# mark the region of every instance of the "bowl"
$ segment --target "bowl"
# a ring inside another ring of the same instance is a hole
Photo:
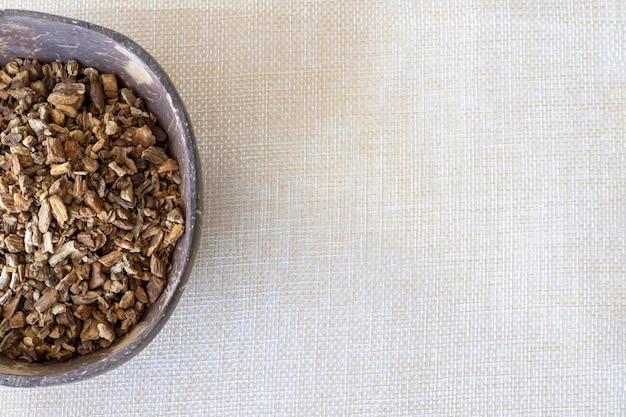
[[[105,73],[114,73],[122,83],[144,99],[148,109],[155,114],[168,136],[168,145],[172,156],[179,161],[181,180],[180,190],[186,222],[186,231],[174,250],[172,270],[168,277],[166,288],[156,302],[147,309],[139,323],[111,346],[87,355],[75,357],[66,362],[25,363],[0,356],[0,385],[23,387],[54,385],[76,381],[97,375],[118,366],[127,361],[150,342],[163,326],[175,307],[188,279],[200,238],[200,216],[201,188],[196,145],[189,118],[182,101],[172,83],[160,65],[141,47],[123,35],[108,29],[77,20],[35,12],[18,10],[0,10],[0,65],[5,65],[12,57],[35,58],[45,63],[57,59],[65,61],[75,58],[85,67],[93,67]]]

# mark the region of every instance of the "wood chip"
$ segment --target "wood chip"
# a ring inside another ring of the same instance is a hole
[[[94,173],[98,170],[99,166],[99,164],[96,160],[89,157],[84,157],[82,160],[85,170],[90,173]]]
[[[159,166],[169,159],[165,152],[163,148],[159,146],[151,146],[147,148],[142,152],[142,158],[151,163],[155,165]]]
[[[98,328],[98,322],[94,319],[87,319],[84,324],[82,330],[80,334],[80,339],[82,342],[89,341],[98,340],[100,336],[100,332]]]
[[[109,326],[103,323],[99,323],[98,322],[97,327],[99,333],[99,337],[106,340],[112,343],[115,339],[115,335],[113,331]]]
[[[122,297],[119,302],[119,307],[123,309],[127,309],[133,306],[134,306],[135,300],[135,293],[136,292],[128,290],[130,291],[126,291]]]
[[[133,106],[135,104],[136,98],[132,91],[130,89],[126,88],[122,88],[119,92],[120,96],[129,106]]]
[[[13,268],[17,268],[19,264],[18,261],[18,256],[14,254],[5,254],[5,259],[6,265]]]
[[[135,225],[136,224],[129,220],[117,219],[112,222],[116,227],[117,227],[122,230],[124,230],[129,231],[134,229]]]
[[[76,235],[77,242],[91,250],[95,250],[95,243],[92,235],[91,232],[85,231],[87,232],[80,232],[80,233]]]
[[[153,133],[149,126],[145,125],[141,127],[136,129],[133,136],[133,143],[141,145],[144,148],[148,148],[156,143],[156,138]]]
[[[87,190],[85,194],[84,199],[85,203],[97,214],[101,213],[103,209],[103,202],[96,192],[92,190]]]
[[[55,104],[55,109],[63,114],[64,116],[72,118],[76,118],[78,114],[77,108],[71,105],[59,104]]]
[[[149,302],[149,300],[146,292],[145,292],[144,288],[140,287],[137,287],[134,293],[136,300],[140,302],[145,304]]]
[[[104,112],[105,96],[104,88],[100,78],[94,70],[89,76],[90,82],[89,93],[89,97],[98,111],[99,112]],[[114,89],[117,89],[116,85]]]
[[[46,164],[64,163],[66,161],[65,156],[62,140],[58,138],[54,137],[48,137],[47,142],[47,149]]]
[[[134,206],[135,202],[134,192],[132,184],[130,184],[123,188],[120,192],[120,198],[121,198],[126,201],[130,204]]]
[[[50,204],[51,210],[57,222],[62,226],[66,223],[69,218],[68,215],[66,206],[58,195],[54,195],[47,198]]]
[[[62,82],[56,84],[53,89],[53,93],[58,93],[72,95],[83,95],[86,93],[86,89],[85,84],[81,83],[74,83]]]
[[[182,224],[178,224],[178,223],[174,225],[165,239],[165,243],[170,245],[174,245],[184,233],[184,225]]]
[[[65,192],[67,181],[64,177],[61,177],[56,179],[49,188],[48,191],[48,195],[59,195],[62,199],[62,197],[65,193]]]
[[[146,287],[146,292],[150,303],[154,303],[158,298],[162,292],[165,286],[165,280],[157,277],[153,277],[149,282]]]
[[[74,186],[72,192],[73,196],[76,198],[83,198],[87,190],[85,180],[83,176],[77,175],[74,180]]]
[[[33,279],[40,281],[44,281],[51,276],[47,263],[41,262],[34,262],[27,265],[26,268],[26,278]]]
[[[4,307],[6,305],[12,300],[14,295],[12,290],[8,289],[1,297],[0,295],[0,306]],[[9,278],[11,275],[11,273],[9,273]]]
[[[2,317],[6,319],[10,319],[15,313],[17,309],[19,304],[21,303],[22,299],[21,295],[17,294],[13,294],[8,300],[2,307]],[[7,294],[11,294],[9,291]]]
[[[17,311],[9,320],[9,328],[12,329],[20,329],[26,326],[25,316],[24,312],[20,311]]]
[[[179,207],[172,209],[167,215],[167,220],[175,223],[182,224],[184,223],[184,218],[180,209]]]
[[[72,297],[74,303],[79,304],[74,312],[74,316],[81,320],[85,320],[89,319],[92,315],[94,308],[90,305],[96,302],[98,298],[97,294],[93,294],[96,295],[93,299],[93,301],[89,302],[86,296],[80,295],[76,295]],[[79,301],[75,301],[75,299]]]
[[[18,192],[13,194],[14,206],[16,211],[19,212],[25,212],[29,211],[30,208],[32,203],[33,203],[33,199],[29,197],[30,198],[26,198],[22,195],[23,194]]]
[[[118,99],[118,86],[116,76],[113,74],[103,74],[100,76],[103,89],[105,94],[108,99]]]
[[[6,290],[9,286],[9,284],[11,280],[11,274],[8,270],[6,265],[4,266],[3,266],[0,272],[0,291],[6,291]]]
[[[52,104],[58,109],[61,107],[65,108],[67,106],[78,109],[84,100],[84,95],[76,93],[53,92],[47,97],[47,101]]]
[[[106,291],[113,293],[119,293],[125,290],[122,282],[118,280],[108,280],[103,284],[103,288],[105,292]]]
[[[0,352],[5,352],[11,347],[21,340],[23,336],[21,331],[17,330],[12,330],[7,333],[0,343]]]
[[[58,304],[54,304],[51,308],[51,311],[53,315],[56,315],[67,312],[67,308],[65,304],[56,303]]]
[[[159,250],[163,241],[164,236],[164,232],[160,231],[159,230],[156,234],[151,237],[146,251],[146,256],[152,256],[155,251]]]
[[[65,331],[64,327],[60,325],[54,325],[50,330],[48,337],[52,339],[57,339],[61,337]]]
[[[61,126],[65,124],[65,114],[57,109],[51,109],[50,112],[50,118],[52,122],[53,123]]]
[[[33,306],[34,309],[41,313],[45,311],[53,305],[58,301],[58,292],[54,289],[49,289],[37,300]]]
[[[46,253],[54,254],[54,248],[52,238],[52,234],[51,232],[47,232],[43,234],[43,239],[41,248],[42,252]]]
[[[160,174],[171,172],[178,171],[179,169],[177,161],[171,158],[169,158],[164,162],[160,165],[157,172]]]
[[[110,267],[117,263],[121,262],[123,258],[123,252],[119,250],[115,250],[103,256],[98,259],[99,262],[106,267]]]
[[[120,177],[121,177],[127,174],[127,172],[115,162],[112,162],[107,166],[111,169]]]
[[[49,259],[48,262],[50,266],[54,267],[61,263],[67,258],[78,252],[75,241],[68,241],[61,246]]]
[[[13,290],[16,294],[19,292],[21,288],[21,284],[22,284],[24,280],[24,276],[20,273],[18,268],[17,272],[16,270],[11,273],[11,281],[9,284],[9,288]]]
[[[47,198],[41,204],[39,208],[38,215],[38,227],[41,233],[46,233],[50,226],[52,218],[52,214],[50,204]]]
[[[71,166],[69,162],[64,162],[66,163],[51,165],[50,170],[50,174],[53,176],[59,176],[67,173],[71,171]]]
[[[165,267],[163,263],[157,256],[153,254],[150,259],[150,269],[152,274],[162,279],[165,275]]]
[[[15,207],[14,199],[12,194],[0,194],[0,208],[6,212],[11,213],[16,213],[18,212]]]
[[[8,251],[12,253],[17,253],[25,251],[24,238],[19,236],[20,235],[12,234],[5,237],[4,243]]]

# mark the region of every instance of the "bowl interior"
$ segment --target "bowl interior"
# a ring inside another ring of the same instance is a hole
[[[160,125],[168,135],[170,151],[179,162],[182,180],[181,191],[186,220],[186,233],[179,241],[173,255],[173,268],[166,288],[156,303],[147,309],[140,323],[110,347],[82,357],[76,357],[65,363],[50,362],[39,364],[31,364],[13,361],[0,354],[0,384],[18,386],[48,385],[68,382],[97,374],[122,363],[147,344],[156,334],[175,305],[188,275],[195,247],[198,196],[195,147],[189,121],[181,101],[171,83],[159,65],[141,48],[120,34],[89,24],[55,16],[19,11],[0,11],[0,66],[13,57],[36,58],[43,61],[78,59],[82,65],[96,68],[105,73],[115,73],[122,82],[145,100],[148,109],[156,114]]]

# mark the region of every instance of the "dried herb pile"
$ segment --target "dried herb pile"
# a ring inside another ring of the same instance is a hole
[[[157,126],[156,116],[145,109],[144,101],[127,88],[121,88],[115,74],[100,74],[95,68],[84,68],[75,60],[42,64],[36,60],[13,59],[0,70],[0,352],[11,358],[29,361],[66,360],[77,354],[84,355],[109,346],[137,323],[145,309],[159,297],[165,287],[173,248],[185,229],[179,186],[181,180],[177,162],[168,155],[166,133]]]

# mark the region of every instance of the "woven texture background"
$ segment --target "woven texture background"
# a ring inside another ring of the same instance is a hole
[[[94,379],[62,387],[18,390],[0,387],[1,416],[181,416],[621,416],[626,415],[626,140],[626,9],[623,1],[235,1],[0,1],[1,8],[26,8],[82,19],[120,31],[145,47],[166,68],[187,105],[197,136],[206,186],[202,245],[189,286],[172,318],[151,345],[126,365]]]

